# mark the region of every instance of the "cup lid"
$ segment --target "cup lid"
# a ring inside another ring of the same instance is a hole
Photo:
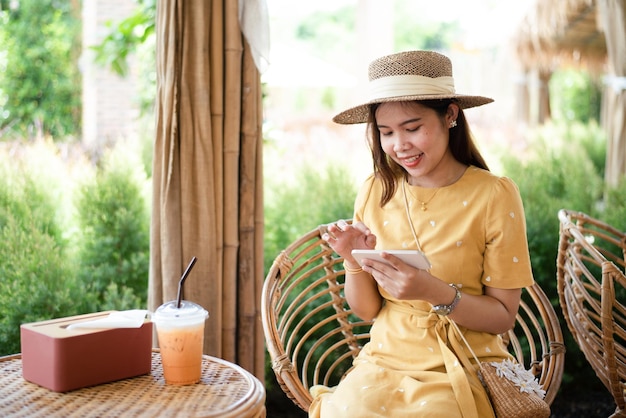
[[[206,319],[208,316],[208,312],[202,306],[190,301],[182,300],[180,308],[177,308],[177,301],[170,301],[159,306],[152,316],[152,319],[158,321],[167,321],[185,319]]]

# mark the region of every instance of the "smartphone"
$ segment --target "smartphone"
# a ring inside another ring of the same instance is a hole
[[[388,260],[383,259],[380,254],[382,251],[393,255],[399,258],[404,262],[416,268],[427,270],[431,268],[431,265],[424,253],[417,250],[370,250],[356,249],[352,250],[352,254],[357,261],[362,265],[362,260],[366,258],[388,263]]]

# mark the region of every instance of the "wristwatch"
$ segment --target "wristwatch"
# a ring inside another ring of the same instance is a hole
[[[458,304],[460,300],[462,295],[460,291],[454,284],[450,284],[449,286],[455,289],[456,293],[455,297],[451,304],[447,305],[443,304],[438,305],[434,305],[432,309],[434,313],[439,315],[446,316],[450,314]]]

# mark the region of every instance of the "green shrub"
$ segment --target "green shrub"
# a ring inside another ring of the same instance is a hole
[[[626,177],[623,177],[617,186],[607,188],[604,206],[596,216],[608,224],[621,231],[626,231]]]
[[[304,167],[292,182],[272,183],[266,180],[264,252],[266,273],[275,257],[289,244],[301,235],[311,230],[321,224],[327,223],[340,219],[352,218],[356,187],[348,170],[339,165],[329,165],[326,172],[322,174],[317,170],[311,167]]]
[[[523,200],[526,214],[529,247],[534,275],[536,280],[546,291],[552,300],[556,302],[556,257],[558,246],[559,223],[557,215],[558,211],[564,208],[591,213],[601,198],[603,190],[603,181],[599,171],[604,169],[597,162],[597,143],[601,137],[597,132],[597,127],[584,128],[580,124],[575,128],[569,125],[548,125],[538,132],[538,136],[532,144],[532,152],[524,162],[513,156],[503,156],[502,163],[506,174],[517,183]],[[586,150],[594,150],[592,155]]]
[[[566,70],[558,70],[553,73],[550,79],[549,85],[550,95],[550,101],[553,117],[557,120],[572,122],[575,121],[586,123],[599,120],[601,105],[601,87],[599,82],[591,77],[589,73],[572,69]]]
[[[59,246],[63,242],[61,228],[56,221],[56,210],[51,196],[43,191],[47,189],[42,184],[43,180],[39,179],[35,180],[35,176],[30,173],[27,167],[16,164],[13,171],[8,170],[9,160],[6,156],[0,174],[2,178],[0,182],[0,228],[5,227],[9,222],[21,224],[24,229],[34,227],[51,237]]]
[[[20,351],[20,324],[73,315],[86,312],[90,296],[75,279],[75,275],[62,250],[55,242],[53,238],[33,226],[30,230],[12,219],[0,231],[0,255],[3,261],[0,265],[0,339],[0,355],[15,353]]]
[[[16,143],[10,156],[8,152],[0,153],[0,298],[0,356],[20,351],[19,324],[103,310],[136,308],[145,303],[147,296],[149,249],[149,217],[144,190],[147,183],[142,165],[132,160],[127,144],[106,157],[104,165],[95,178],[85,181],[78,190],[75,186],[77,182],[70,174],[89,178],[91,169],[60,158],[58,148],[50,144],[37,143],[26,145]],[[73,192],[77,194],[75,215],[70,203]]]
[[[56,223],[53,197],[44,192],[44,187],[36,182],[29,172],[15,163],[15,171],[9,171],[7,159],[0,181],[0,355],[12,354],[20,351],[20,324],[73,315],[86,312],[90,297],[75,278],[74,268],[67,255],[67,245],[61,237],[61,227]]]
[[[538,136],[532,144],[532,152],[524,162],[509,156],[502,159],[506,174],[515,180],[519,187],[524,204],[526,216],[529,246],[534,277],[550,299],[560,320],[567,350],[562,390],[569,390],[570,384],[575,385],[580,381],[599,383],[592,369],[584,357],[568,329],[560,308],[557,289],[556,268],[559,234],[559,221],[557,215],[560,209],[580,211],[589,214],[597,213],[602,201],[604,187],[603,178],[606,143],[596,124],[565,123],[567,124],[547,125],[538,131]],[[624,216],[623,198],[616,192],[605,204],[605,215],[615,213],[615,216]]]
[[[128,303],[145,304],[147,297],[149,262],[149,214],[144,193],[145,176],[141,163],[137,163],[118,152],[114,152],[106,158],[103,167],[99,169],[95,178],[84,183],[77,193],[77,221],[80,231],[80,241],[78,245],[78,278],[86,284],[88,291],[98,295],[98,305],[93,307],[93,311],[102,310],[105,305],[108,309],[125,309],[130,307]],[[118,287],[110,287],[114,283]]]
[[[570,159],[560,157],[548,152],[535,159],[525,163],[515,160],[508,160],[505,164],[507,173],[518,184],[525,207],[529,247],[535,279],[545,288],[555,290],[556,258],[558,243],[559,224],[557,214],[560,209],[567,208],[590,213],[601,193],[601,181],[591,164],[583,155],[574,156]]]
[[[137,309],[143,305],[145,305],[145,299],[135,295],[135,294],[131,288],[124,286],[118,286],[116,282],[111,282],[104,291],[102,301],[98,307],[98,311]]]

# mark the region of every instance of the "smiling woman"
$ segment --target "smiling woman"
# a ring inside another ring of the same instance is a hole
[[[374,165],[374,173],[364,181],[355,201],[353,223],[338,222],[330,225],[322,237],[343,260],[345,271],[345,297],[353,314],[366,321],[376,319],[371,328],[369,342],[364,345],[344,379],[335,387],[320,385],[310,388],[313,399],[309,411],[311,417],[420,415],[470,418],[495,416],[490,401],[477,376],[471,361],[501,362],[511,358],[500,338],[514,325],[520,303],[521,289],[534,285],[526,236],[524,209],[518,189],[512,180],[492,174],[474,143],[463,110],[493,102],[492,98],[456,93],[450,58],[433,51],[408,51],[378,58],[369,65],[369,96],[366,102],[342,111],[332,119],[339,124],[367,123],[368,138]],[[383,262],[365,258],[359,264],[352,253],[356,249],[413,249],[425,253],[431,264],[430,268],[415,268],[389,253]],[[457,323],[468,343],[460,344]],[[468,355],[467,344],[474,349],[472,358]]]
[[[455,104],[449,103],[442,117],[436,110],[417,102],[391,102],[378,105],[375,112],[380,134],[380,144],[383,152],[399,166],[403,167],[409,176],[407,181],[410,185],[436,189],[435,193],[439,191],[438,187],[450,185],[457,181],[465,170],[465,166],[454,158],[449,147],[447,131],[451,125],[457,121],[459,114],[459,107]],[[417,198],[424,211],[428,202],[434,198],[434,193],[430,193],[425,196]]]

